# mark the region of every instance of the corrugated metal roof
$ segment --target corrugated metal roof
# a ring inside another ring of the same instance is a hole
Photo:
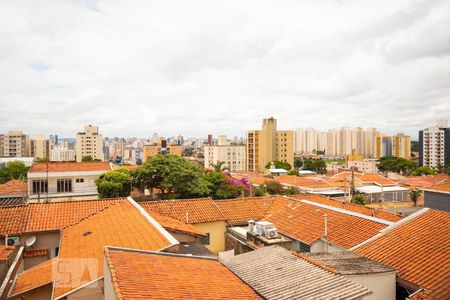
[[[221,260],[221,262],[255,290],[258,294],[267,299],[355,299],[372,293],[370,290],[340,275],[329,272],[295,255],[289,251],[279,246],[263,247],[257,250]]]

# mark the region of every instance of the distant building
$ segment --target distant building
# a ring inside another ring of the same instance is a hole
[[[347,168],[353,169],[356,168],[359,172],[370,173],[378,173],[378,167],[377,169],[378,160],[374,159],[364,159],[362,160],[351,160],[347,161]]]
[[[51,144],[48,138],[47,140],[44,135],[40,134],[39,134],[34,137],[36,138],[31,140],[31,151],[32,151],[31,155],[35,158],[48,159],[50,158],[50,146]]]
[[[55,146],[51,151],[50,161],[60,162],[71,161],[75,161],[75,150],[62,146]]]
[[[229,145],[226,136],[219,136],[218,145],[208,146],[204,147],[204,168],[210,168],[212,164],[216,164],[219,162],[224,162],[224,166],[228,167],[231,172],[241,170],[245,170],[246,166],[245,161],[246,157],[245,152],[245,146],[243,145],[240,146],[236,145]]]
[[[76,144],[76,161],[81,163],[83,157],[90,156],[94,159],[98,159],[102,161],[104,160],[103,145],[103,139],[101,133],[99,135],[98,126],[87,125],[84,132],[77,133]]]
[[[213,138],[212,134],[208,134],[208,138],[207,142],[209,146],[212,146],[213,144]]]
[[[400,157],[406,159],[411,159],[411,142],[410,137],[400,133],[394,136],[386,136],[381,134],[376,137],[375,150],[375,158],[380,158],[386,156],[393,156]]]
[[[444,182],[444,183],[428,186],[422,189],[424,192],[424,206],[434,209],[450,212],[450,182]]]
[[[27,157],[31,156],[32,151],[31,150],[31,142],[28,135],[23,134],[21,131],[11,131],[6,134],[0,134],[0,157]]]
[[[144,145],[143,154],[144,161],[159,154],[166,155],[164,154],[169,154],[181,156],[182,154],[182,148],[181,146],[174,143],[173,144],[169,144],[165,138],[161,137],[158,142],[158,143],[151,145]]]
[[[293,131],[283,131],[277,130],[277,121],[273,117],[263,120],[262,130],[247,131],[246,156],[247,154],[247,171],[253,172],[254,171],[264,172],[266,164],[273,161],[281,161],[286,162],[293,166],[294,162],[294,158]]]
[[[450,165],[450,129],[446,120],[440,120],[436,126],[419,131],[419,166],[426,166],[434,168],[439,166]]]

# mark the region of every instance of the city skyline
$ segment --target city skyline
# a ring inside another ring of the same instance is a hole
[[[0,126],[4,132],[18,129],[31,134],[55,132],[62,136],[72,136],[86,124],[97,124],[104,136],[146,136],[154,132],[166,135],[205,136],[209,133],[243,136],[248,128],[256,128],[262,118],[273,116],[278,119],[280,128],[291,129],[309,127],[320,129],[347,127],[375,128],[391,136],[401,131],[417,140],[417,132],[450,115],[448,75],[447,9],[444,1],[422,1],[401,0],[372,2],[312,1],[299,3],[295,1],[239,2],[216,3],[210,2],[141,2],[134,5],[101,1],[76,1],[0,2],[0,76],[2,80],[0,87]],[[174,13],[173,6],[180,8]]]

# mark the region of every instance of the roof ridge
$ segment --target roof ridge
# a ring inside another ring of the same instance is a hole
[[[331,206],[307,200],[299,200],[300,202],[320,207],[337,212],[346,214],[375,222],[381,223],[386,225],[390,225],[394,223],[395,222],[385,220],[375,217],[367,216],[367,215],[351,211],[344,209],[338,208]]]
[[[114,202],[109,206],[100,208],[100,209],[88,215],[83,218],[80,218],[79,221],[61,228],[64,230],[77,225],[84,221],[93,217],[103,212],[120,203],[119,200],[118,202]]]

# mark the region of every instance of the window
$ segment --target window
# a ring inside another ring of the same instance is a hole
[[[32,182],[32,188],[33,194],[44,193],[46,193],[48,190],[48,184],[47,180],[36,180]]]
[[[57,182],[57,192],[60,193],[68,192],[72,192],[72,180],[70,179],[58,179]]]
[[[84,178],[77,178],[76,181],[76,183],[84,183]]]
[[[209,245],[210,243],[210,234],[208,231],[207,236],[201,237],[200,239],[200,243],[203,245]]]

